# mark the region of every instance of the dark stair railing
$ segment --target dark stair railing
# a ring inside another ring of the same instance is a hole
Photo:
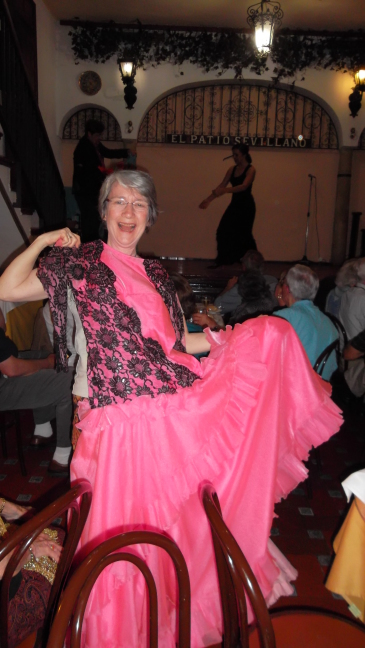
[[[33,93],[22,59],[7,5],[5,0],[0,1],[0,122],[15,157],[34,201],[34,207],[43,223],[43,228],[48,231],[66,225],[66,204],[64,187],[42,117]]]

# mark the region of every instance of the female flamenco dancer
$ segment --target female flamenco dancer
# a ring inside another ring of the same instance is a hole
[[[220,222],[216,233],[217,251],[216,266],[232,264],[239,261],[248,250],[257,249],[252,233],[252,229],[255,217],[256,208],[252,192],[252,186],[257,170],[251,165],[252,159],[249,153],[249,147],[245,144],[234,144],[232,150],[235,166],[230,167],[220,185],[199,205],[199,209],[206,209],[213,200],[225,194],[232,194],[231,202],[227,208]],[[229,182],[233,187],[227,187]]]
[[[7,269],[0,279],[0,298],[16,300],[39,299],[49,295],[59,347],[58,364],[67,371],[66,344],[66,294],[76,313],[78,338],[84,333],[87,353],[86,397],[79,401],[80,434],[71,466],[72,479],[87,478],[93,486],[93,503],[81,540],[81,556],[112,535],[137,528],[162,530],[176,541],[186,559],[191,581],[192,603],[192,648],[201,648],[221,642],[222,624],[218,585],[210,530],[199,497],[199,487],[205,479],[213,482],[219,495],[225,519],[249,560],[268,604],[293,590],[288,582],[296,577],[296,571],[269,539],[275,503],[307,476],[302,461],[307,458],[308,449],[327,440],[342,424],[339,411],[330,398],[330,389],[312,369],[293,328],[283,319],[264,316],[223,331],[188,334],[172,282],[158,261],[139,258],[137,251],[138,240],[157,218],[156,192],[150,175],[136,171],[117,171],[105,180],[99,198],[100,213],[108,232],[108,244],[98,241],[80,245],[78,237],[66,229],[40,235]],[[147,643],[146,598],[144,583],[131,565],[111,565],[101,575],[91,593],[83,627],[84,648],[143,648]],[[154,547],[137,547],[154,574],[159,592],[159,644],[164,648],[175,648],[175,612],[176,584],[173,569],[164,552]],[[36,270],[32,268],[39,254],[48,246],[55,245]],[[83,371],[75,382],[74,393],[84,396]],[[211,354],[200,363],[190,354],[209,350]]]

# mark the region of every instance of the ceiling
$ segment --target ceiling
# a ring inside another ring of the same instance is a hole
[[[105,21],[114,20],[115,22],[128,23],[138,19],[145,24],[187,26],[247,28],[247,8],[255,2],[252,0],[129,0],[42,0],[57,19],[69,20],[77,17],[82,20]],[[281,5],[284,12],[282,27],[294,29],[343,30],[365,28],[365,0],[282,0]]]

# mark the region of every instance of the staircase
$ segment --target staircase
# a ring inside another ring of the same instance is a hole
[[[29,236],[33,228],[39,228],[39,219],[36,213],[30,214],[23,214],[21,208],[13,206],[17,204],[17,193],[11,190],[11,162],[5,157],[1,155],[1,142],[0,144],[0,230],[1,234],[0,239],[0,272],[5,268],[12,259],[29,244]]]
[[[0,130],[4,135],[0,142],[0,225],[1,229],[0,248],[0,266],[4,263],[7,252],[14,250],[14,246],[7,247],[9,237],[14,241],[18,239],[19,247],[28,243],[31,227],[47,231],[66,225],[66,208],[64,187],[35,96],[24,65],[21,52],[6,0],[0,0]]]

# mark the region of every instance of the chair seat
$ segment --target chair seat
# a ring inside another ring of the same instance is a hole
[[[328,613],[294,609],[283,612],[271,613],[270,617],[273,625],[276,642],[276,648],[365,648],[365,630],[353,621]],[[260,648],[259,636],[256,629],[250,635],[249,648]]]

